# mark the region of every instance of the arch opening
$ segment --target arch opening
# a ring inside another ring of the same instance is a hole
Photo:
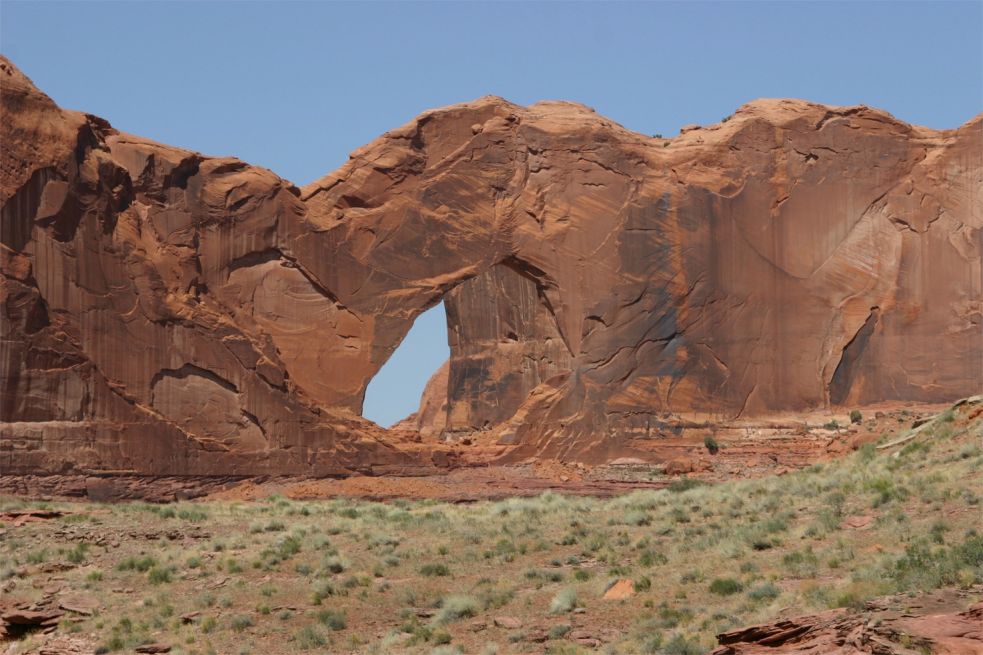
[[[417,317],[406,336],[383,366],[371,380],[366,389],[362,415],[383,427],[390,427],[416,412],[419,407],[427,382],[450,357],[446,315],[443,300]]]

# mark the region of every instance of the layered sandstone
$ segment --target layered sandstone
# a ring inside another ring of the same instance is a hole
[[[641,439],[661,437],[666,417],[725,418],[893,401],[941,402],[978,392],[983,384],[981,229],[983,225],[983,115],[949,132],[913,127],[870,107],[831,107],[793,100],[760,100],[744,106],[725,122],[662,140],[633,133],[577,104],[548,101],[524,108],[493,97],[429,112],[355,152],[346,166],[302,189],[234,158],[209,157],[118,132],[98,117],[60,109],[6,60],[0,70],[3,112],[0,199],[3,204],[2,466],[5,473],[114,469],[156,474],[341,473],[374,466],[418,466],[428,458],[394,447],[383,430],[359,417],[366,385],[406,335],[415,317],[441,300],[446,304],[451,355],[445,376],[436,377],[415,426],[438,436],[480,433],[513,447],[509,455],[597,459]]]
[[[862,609],[834,609],[818,614],[779,619],[769,623],[723,633],[717,636],[720,645],[710,655],[805,655],[809,654],[838,655],[909,655],[926,652],[944,655],[983,655],[983,602],[972,603],[973,593],[981,591],[978,586],[968,591],[947,589],[921,594],[910,593],[903,597],[886,597],[867,602]]]

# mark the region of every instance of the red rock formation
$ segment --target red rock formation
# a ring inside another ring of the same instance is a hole
[[[418,433],[422,439],[430,441],[442,438],[447,424],[448,404],[448,385],[449,361],[443,364],[433,375],[427,383],[423,393],[418,411],[392,426],[392,430],[409,430]]]
[[[422,463],[387,444],[384,431],[359,417],[364,389],[422,312],[443,298],[447,308],[451,347],[445,409],[435,424],[454,434],[485,430],[506,443],[519,443],[514,456],[604,457],[630,438],[658,436],[666,412],[729,417],[893,400],[938,402],[974,393],[982,386],[980,230],[983,225],[983,116],[949,132],[913,127],[868,107],[837,108],[789,100],[762,100],[743,106],[728,121],[665,141],[632,133],[578,104],[550,102],[523,108],[494,97],[429,112],[354,153],[346,166],[302,189],[237,159],[209,157],[121,133],[100,118],[59,109],[8,62],[2,63],[3,340],[2,461],[4,472],[121,469],[146,473],[340,473],[369,465],[408,466]]]
[[[6,474],[116,470],[141,473],[234,474],[273,472],[341,473],[371,465],[412,465],[416,462],[379,439],[380,429],[354,414],[362,395],[351,366],[365,365],[347,354],[366,345],[351,338],[348,324],[359,321],[279,246],[284,231],[301,231],[305,210],[296,188],[266,171],[229,158],[209,158],[119,133],[96,117],[60,110],[8,62],[0,68],[4,116],[2,169],[3,317],[1,470]]]
[[[711,655],[794,655],[798,654],[849,655],[907,655],[924,652],[952,655],[983,655],[983,603],[976,603],[966,609],[968,593],[957,590],[942,590],[912,598],[891,597],[873,601],[861,610],[836,609],[818,614],[778,620],[769,624],[754,626],[717,635],[719,646]]]

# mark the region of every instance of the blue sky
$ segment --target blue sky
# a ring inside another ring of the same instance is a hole
[[[591,2],[431,2],[59,2],[3,0],[0,4],[0,49],[62,106],[100,115],[122,130],[213,155],[235,155],[302,185],[342,165],[349,152],[427,109],[494,93],[524,105],[546,98],[580,101],[639,133],[675,134],[683,124],[716,122],[742,104],[757,97],[796,97],[833,104],[868,103],[907,121],[938,128],[956,127],[983,109],[983,2]],[[386,425],[413,410],[426,379],[448,355],[441,307],[420,318],[399,352],[370,386],[365,414]]]

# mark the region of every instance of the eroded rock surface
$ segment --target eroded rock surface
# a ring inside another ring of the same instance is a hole
[[[423,450],[396,448],[383,430],[359,417],[366,385],[403,339],[417,315],[442,300],[446,303],[451,354],[445,375],[436,377],[412,426],[433,436],[480,433],[515,447],[507,457],[538,455],[597,461],[630,449],[631,440],[672,437],[659,428],[664,417],[729,418],[888,401],[945,402],[981,389],[981,228],[983,224],[983,115],[949,132],[913,127],[870,107],[831,107],[795,100],[760,100],[741,107],[728,121],[667,140],[632,133],[578,104],[546,101],[526,108],[490,97],[424,114],[354,153],[345,167],[303,188],[233,158],[209,157],[118,132],[101,118],[60,109],[5,59],[0,69],[3,111],[0,198],[3,204],[2,467],[5,473],[61,473],[115,470],[147,474],[343,474],[373,467],[396,471],[432,466]]]
[[[736,630],[718,635],[719,646],[712,655],[790,655],[794,654],[853,655],[913,655],[926,652],[950,655],[983,655],[983,603],[971,603],[972,594],[962,590],[944,589],[914,597],[890,597],[872,601],[860,610],[840,608],[817,614],[777,620],[772,623]]]

